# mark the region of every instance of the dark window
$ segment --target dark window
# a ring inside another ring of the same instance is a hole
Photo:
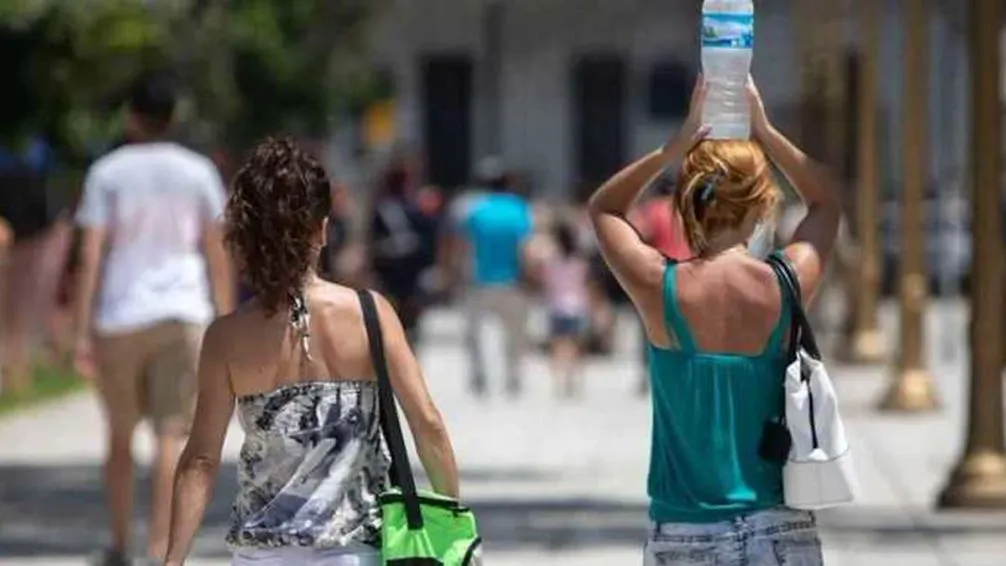
[[[654,65],[649,76],[648,87],[648,106],[651,117],[658,119],[682,119],[687,115],[690,96],[696,74],[693,69],[679,61],[661,61]]]
[[[422,64],[423,126],[427,164],[428,181],[447,189],[451,189],[469,182],[471,158],[472,100],[472,83],[473,65],[471,57],[463,55],[441,55],[426,57]]]
[[[573,118],[575,158],[575,170],[578,174],[579,193],[583,196],[616,172],[624,163],[626,122],[625,118],[626,64],[619,54],[594,54],[582,57],[575,62],[573,70]]]

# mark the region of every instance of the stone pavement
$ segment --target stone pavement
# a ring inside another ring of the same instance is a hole
[[[466,362],[461,345],[461,324],[457,312],[439,310],[428,319],[428,339],[421,355],[427,378],[449,426],[462,472],[462,488],[466,501],[476,510],[487,545],[487,562],[492,566],[539,564],[576,565],[638,565],[646,523],[645,479],[649,438],[649,405],[634,394],[638,373],[637,326],[626,318],[617,354],[609,359],[592,359],[582,372],[586,392],[582,400],[565,403],[552,400],[544,358],[535,355],[528,366],[525,398],[514,402],[498,396],[477,403],[465,392]],[[964,424],[962,409],[966,384],[962,350],[966,322],[962,306],[941,304],[931,312],[929,337],[931,364],[945,403],[941,411],[919,416],[881,415],[873,408],[889,377],[886,368],[833,367],[862,482],[863,497],[856,506],[820,513],[828,565],[1006,566],[1006,513],[936,513],[933,502],[961,447]],[[91,395],[85,394],[0,421],[0,565],[85,565],[84,557],[104,541],[100,472],[102,448],[100,415]],[[225,465],[190,565],[216,566],[229,563],[222,539],[234,485],[234,465]],[[237,453],[241,434],[234,428],[224,449],[230,462]],[[135,442],[141,462],[150,457],[150,439],[142,433]],[[884,312],[884,322],[894,336],[890,312]],[[142,515],[138,515],[138,537],[142,537]],[[950,347],[937,347],[952,338]]]

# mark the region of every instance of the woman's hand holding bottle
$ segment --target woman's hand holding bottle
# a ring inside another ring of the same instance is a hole
[[[753,137],[760,140],[764,140],[765,136],[770,133],[772,126],[768,119],[760,93],[752,77],[749,75],[747,80],[746,87],[750,104],[751,122]]]
[[[679,131],[662,147],[662,153],[666,156],[678,157],[682,155],[708,136],[711,128],[702,122],[703,108],[708,88],[701,74],[697,77],[690,100],[688,114]]]

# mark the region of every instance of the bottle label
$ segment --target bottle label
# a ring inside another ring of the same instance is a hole
[[[743,14],[711,12],[707,12],[703,14],[702,33],[702,47],[749,49],[753,48],[754,38],[754,14]]]

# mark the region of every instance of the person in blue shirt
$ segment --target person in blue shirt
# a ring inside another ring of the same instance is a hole
[[[480,335],[487,314],[496,316],[501,320],[505,338],[505,368],[507,393],[512,396],[519,395],[521,387],[521,367],[526,346],[526,324],[528,309],[528,301],[522,285],[524,277],[524,248],[533,231],[532,209],[526,200],[512,191],[502,167],[493,162],[484,162],[481,168],[481,184],[487,191],[470,202],[462,217],[461,230],[463,239],[467,242],[472,262],[472,275],[470,293],[466,307],[468,351],[471,370],[471,389],[478,396],[486,395],[488,389],[484,356]]]
[[[768,120],[756,87],[749,81],[753,140],[709,140],[701,119],[706,87],[699,79],[684,127],[667,144],[623,169],[590,197],[590,214],[604,258],[631,299],[645,327],[649,345],[649,369],[653,415],[651,455],[647,486],[651,525],[644,564],[794,564],[820,566],[823,557],[814,514],[784,506],[782,464],[759,449],[783,414],[783,380],[791,307],[771,266],[748,247],[759,226],[769,218],[781,195],[769,160],[790,179],[808,208],[790,242],[779,253],[795,268],[805,303],[816,294],[833,248],[840,216],[838,192],[830,175],[791,143]],[[696,257],[682,262],[669,260],[642,240],[624,218],[650,179],[681,159],[673,205],[681,212],[688,242]]]

